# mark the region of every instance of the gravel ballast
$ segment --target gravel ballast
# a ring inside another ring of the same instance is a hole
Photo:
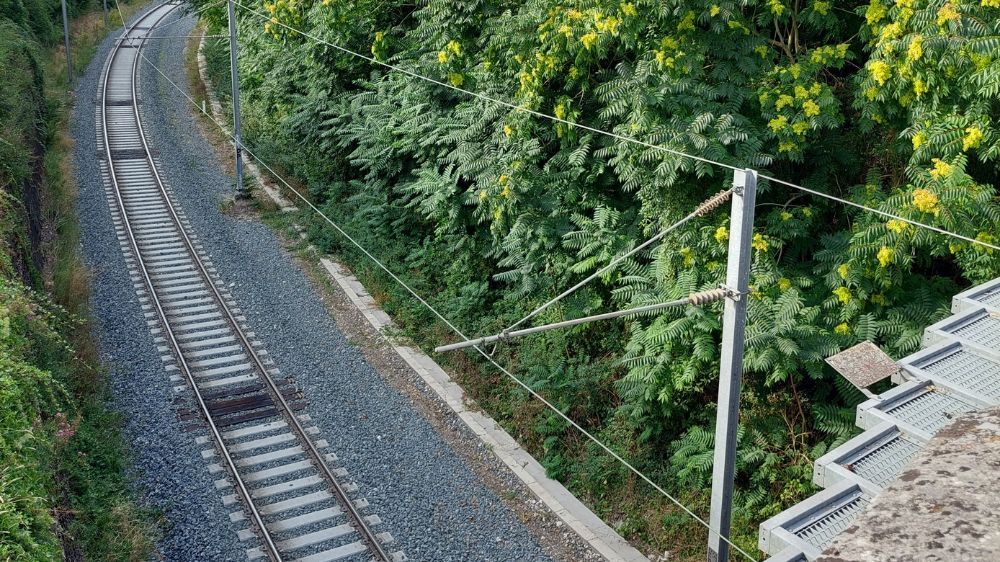
[[[76,102],[71,119],[71,129],[74,140],[73,158],[78,192],[77,205],[84,261],[92,273],[90,306],[102,359],[109,372],[112,390],[112,407],[123,414],[125,435],[133,460],[133,479],[139,489],[140,502],[161,514],[164,520],[164,535],[157,545],[164,560],[246,560],[245,548],[241,546],[216,489],[190,433],[184,433],[172,403],[174,394],[145,320],[114,230],[101,176],[95,119],[101,73],[114,41],[121,31],[115,31],[101,44],[88,68],[76,84]]]
[[[141,86],[145,132],[161,164],[160,171],[253,330],[284,375],[294,377],[308,399],[308,412],[371,508],[385,522],[377,530],[390,532],[396,540],[393,549],[402,549],[411,560],[545,560],[549,559],[531,532],[419,412],[409,399],[385,380],[341,333],[317,292],[274,233],[259,221],[223,213],[223,200],[232,193],[233,179],[217,162],[213,146],[199,134],[187,99],[147,64],[142,66]],[[240,545],[192,434],[183,432],[172,403],[174,394],[144,319],[115,236],[97,160],[94,113],[99,75],[112,43],[104,42],[78,86],[78,102],[72,118],[84,257],[94,273],[92,307],[102,352],[113,379],[114,405],[126,417],[126,433],[133,446],[136,479],[149,506],[162,510],[168,525],[159,549],[166,560],[245,560],[244,545]],[[183,38],[152,41],[143,52],[180,87],[187,88]],[[188,35],[194,21],[171,24],[169,35]]]

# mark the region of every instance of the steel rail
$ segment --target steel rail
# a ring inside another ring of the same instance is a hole
[[[137,70],[142,48],[146,39],[142,37],[133,64],[132,81],[133,111],[145,156],[169,214],[192,260],[234,333],[239,339],[270,392],[273,401],[281,406],[282,416],[296,435],[323,478],[333,490],[348,516],[351,524],[379,561],[390,562],[394,559],[384,548],[375,532],[371,529],[310,438],[280,390],[215,284],[201,260],[169,197],[152,157],[138,111]],[[223,453],[226,463],[237,482],[237,487],[261,533],[267,553],[274,560],[279,562],[282,558],[253,501],[249,491],[239,476],[234,463],[226,448],[220,432],[211,419],[211,415],[170,327],[138,251],[138,246],[128,225],[124,204],[114,174],[107,131],[107,117],[104,113],[104,141],[115,192],[130,241],[161,320],[170,339],[179,363],[195,394],[198,404],[208,421],[214,437]],[[104,92],[105,102],[109,71],[105,78]],[[128,32],[116,45],[116,53]],[[162,20],[169,12],[156,21]]]
[[[280,562],[282,558],[264,523],[262,516],[255,506],[248,488],[240,477],[234,461],[226,447],[220,431],[214,422],[189,366],[186,361],[163,308],[143,259],[131,225],[115,172],[108,131],[107,97],[108,87],[112,67],[123,42],[138,24],[147,21],[147,14],[125,30],[124,34],[117,42],[114,51],[109,58],[102,87],[102,130],[108,169],[123,225],[136,261],[137,269],[141,272],[153,304],[178,363],[186,378],[203,413],[210,430],[230,472],[234,479],[238,491],[249,511],[262,539],[265,552],[274,562]],[[144,41],[140,41],[132,70],[132,99],[135,118],[140,134],[142,129],[138,113],[138,98],[136,86],[136,72],[138,56]],[[143,144],[148,162],[155,173],[155,168],[147,145],[143,137]],[[161,16],[152,24],[154,25],[171,13],[172,9]],[[165,2],[152,10],[151,14],[171,2]],[[184,232],[178,220],[177,221],[178,230]],[[156,175],[157,184],[162,188],[158,175]],[[209,279],[208,284],[214,287],[214,283]],[[193,257],[198,255],[192,251]],[[134,46],[130,40],[130,46]]]

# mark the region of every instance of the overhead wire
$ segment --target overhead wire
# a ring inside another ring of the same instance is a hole
[[[678,499],[597,438],[540,394],[498,362],[479,345],[473,348],[496,368],[595,444],[618,461],[631,472],[656,490],[672,503],[703,526],[711,533],[718,534],[722,540],[749,560],[756,562],[756,558],[726,537],[711,528],[709,523],[695,513]],[[464,340],[470,339],[432,305],[362,245],[318,208],[314,204],[273,169],[270,165],[241,143],[241,148],[290,191],[388,275],[457,335]],[[235,137],[226,126],[221,123],[189,95],[143,54],[139,52],[139,57],[153,68],[192,104],[196,109],[204,114],[213,122],[231,139],[231,144],[236,145]]]

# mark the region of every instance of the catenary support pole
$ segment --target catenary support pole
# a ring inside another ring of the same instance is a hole
[[[228,0],[228,21],[230,44],[231,74],[233,114],[234,136],[235,142],[236,186],[235,199],[247,199],[249,195],[244,188],[243,177],[242,147],[239,82],[237,63],[237,55],[238,47],[236,33],[236,24],[234,4],[233,0]]]
[[[70,39],[68,25],[68,18],[66,0],[62,0],[61,3],[64,33],[66,60],[66,68],[68,83],[71,89],[74,83],[74,72],[70,49]]]
[[[724,562],[728,560],[730,546],[726,541],[730,533],[737,431],[739,416],[739,403],[741,387],[749,271],[751,254],[757,175],[753,170],[736,170],[734,174],[734,193],[732,199],[726,287],[737,296],[727,298],[724,309],[716,428],[714,446],[714,460],[707,560],[711,562]]]

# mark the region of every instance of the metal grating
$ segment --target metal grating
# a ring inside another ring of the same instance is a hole
[[[794,532],[794,534],[811,545],[821,550],[827,545],[841,532],[850,526],[855,518],[870,504],[870,497],[860,493],[844,503],[817,519],[808,523]]]
[[[954,334],[989,349],[1000,350],[1000,319],[994,317],[990,315],[985,315],[980,318],[966,325],[953,331]]]
[[[1000,287],[998,287],[985,292],[973,299],[977,301],[996,308],[1000,308]]]
[[[888,414],[925,432],[932,434],[945,425],[955,415],[976,410],[975,406],[957,399],[953,396],[931,389],[920,394],[884,411]]]
[[[955,353],[950,354],[921,368],[925,371],[957,386],[982,395],[1000,403],[1000,363],[993,361],[975,353],[961,349]]]
[[[883,488],[892,481],[909,461],[921,449],[919,444],[906,438],[900,434],[896,435],[884,443],[864,453],[860,458],[848,462],[845,466],[860,476]]]

